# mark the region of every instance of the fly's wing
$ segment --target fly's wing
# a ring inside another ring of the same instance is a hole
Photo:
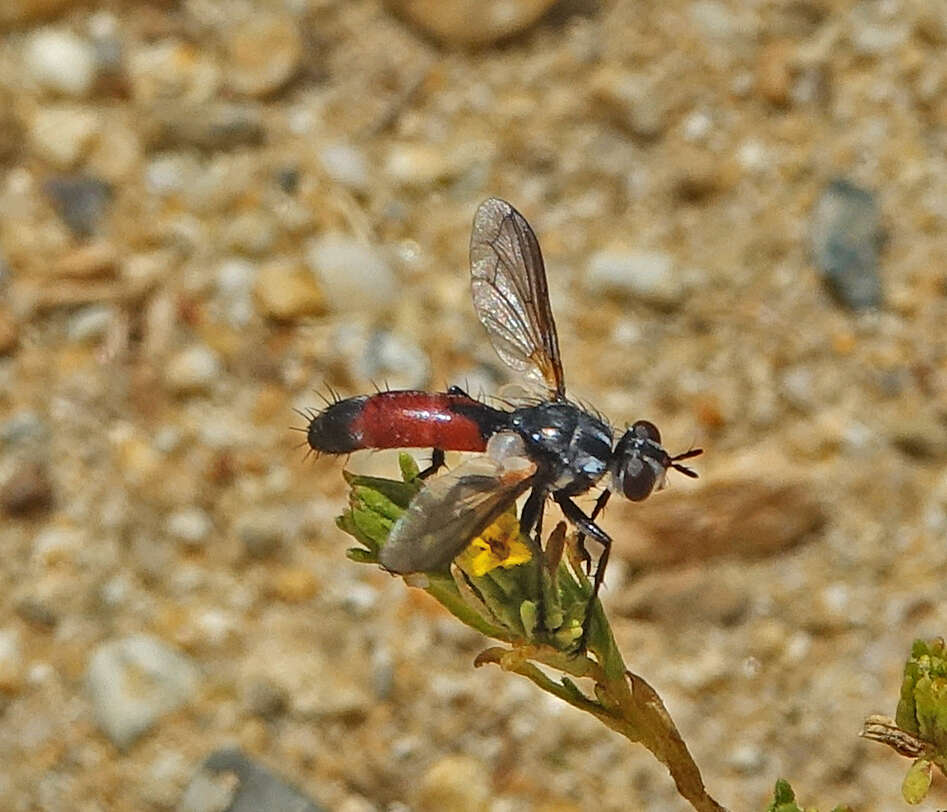
[[[532,481],[535,465],[525,465],[511,469],[485,455],[468,461],[444,475],[428,481],[393,527],[379,555],[380,564],[394,573],[430,572],[447,569],[452,561],[471,541],[504,513],[514,501],[528,489]]]
[[[565,388],[556,328],[550,306],[544,264],[537,238],[526,220],[508,202],[491,197],[480,205],[474,217],[470,251],[473,303],[478,316],[485,328],[498,355],[511,368],[542,381],[557,398],[564,398]]]

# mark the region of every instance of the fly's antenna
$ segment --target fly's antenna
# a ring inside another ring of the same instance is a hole
[[[670,466],[676,470],[691,478],[699,478],[698,473],[689,467],[681,464],[679,461],[689,459],[700,455],[704,452],[702,448],[695,448],[669,458]]]

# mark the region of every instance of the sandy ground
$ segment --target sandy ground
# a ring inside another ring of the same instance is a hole
[[[789,778],[805,804],[895,810],[905,761],[856,737],[865,714],[894,712],[903,661],[914,638],[945,633],[947,559],[947,242],[947,4],[922,0],[570,1],[544,2],[325,0],[72,3],[67,0],[4,0],[0,36],[0,807],[12,810],[181,809],[186,787],[209,752],[236,745],[329,809],[668,810],[686,808],[653,758],[514,676],[470,665],[484,641],[396,579],[344,559],[347,540],[332,524],[345,503],[340,459],[304,460],[292,408],[319,407],[318,392],[462,383],[491,393],[513,378],[495,357],[470,307],[466,260],[471,217],[481,199],[499,194],[524,212],[542,239],[570,394],[603,410],[617,426],[645,416],[658,424],[671,451],[702,445],[698,482],[681,481],[642,505],[612,504],[603,522],[617,540],[604,599],[629,664],[662,694],[715,797],[735,810],[762,809],[777,777]],[[810,235],[821,195],[839,177],[871,193],[880,221],[857,238],[862,249],[875,238],[882,305],[856,311],[831,296],[813,259]],[[356,454],[350,467],[396,475],[393,454]],[[122,659],[142,634],[156,673]]]

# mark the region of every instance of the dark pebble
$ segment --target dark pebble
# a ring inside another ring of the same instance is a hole
[[[295,195],[298,190],[300,179],[300,173],[298,169],[293,167],[288,167],[277,170],[276,179],[279,186],[286,194]]]
[[[282,714],[287,709],[288,697],[286,692],[282,687],[267,679],[258,679],[251,682],[247,688],[244,696],[244,700],[247,710],[255,716],[270,720],[274,719]]]
[[[51,507],[53,500],[53,491],[45,467],[37,463],[24,465],[9,478],[0,490],[0,509],[9,516],[25,516],[43,513]]]
[[[55,627],[59,619],[56,609],[35,596],[26,596],[15,603],[15,610],[21,619],[36,626],[48,629]]]
[[[171,149],[190,147],[205,151],[224,151],[246,146],[259,146],[264,142],[266,133],[260,110],[254,104],[218,103],[195,108],[177,105],[155,111],[151,125],[150,148],[155,149]]]
[[[207,812],[211,809],[233,812],[323,812],[323,808],[318,806],[299,791],[276,774],[247,758],[239,749],[222,749],[213,753],[206,759],[186,790],[178,809],[190,812]],[[226,785],[226,798],[221,797],[222,777],[237,779],[233,785]]]
[[[94,176],[81,174],[58,176],[47,181],[44,186],[45,191],[61,219],[77,237],[87,238],[96,232],[110,202],[112,197],[112,190],[109,184]]]
[[[829,290],[838,302],[854,311],[880,307],[882,300],[882,288],[879,273],[879,254],[884,238],[877,204],[872,193],[844,179],[835,179],[828,184],[813,211],[811,230],[812,249],[814,260]]]

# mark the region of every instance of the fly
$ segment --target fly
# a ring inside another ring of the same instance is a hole
[[[446,569],[457,555],[524,494],[529,493],[520,516],[520,530],[539,549],[545,504],[551,498],[578,531],[580,548],[591,569],[583,540],[591,538],[603,547],[594,574],[590,606],[599,593],[613,540],[595,521],[614,491],[638,502],[664,486],[668,469],[697,477],[682,461],[703,453],[697,448],[671,457],[662,446],[659,430],[650,421],[638,420],[616,440],[607,422],[567,399],[555,322],[551,310],[543,260],[537,238],[525,218],[507,202],[492,197],[480,204],[474,217],[470,249],[471,288],[474,308],[500,358],[510,367],[542,385],[545,391],[540,401],[514,409],[496,409],[455,386],[442,393],[391,391],[342,399],[312,417],[307,430],[308,443],[314,451],[342,455],[356,450],[404,447],[433,448],[431,465],[420,476],[427,478],[443,467],[446,450],[486,452],[427,482],[392,529],[380,553],[380,564],[398,574]],[[573,501],[603,481],[607,482],[589,515]]]

